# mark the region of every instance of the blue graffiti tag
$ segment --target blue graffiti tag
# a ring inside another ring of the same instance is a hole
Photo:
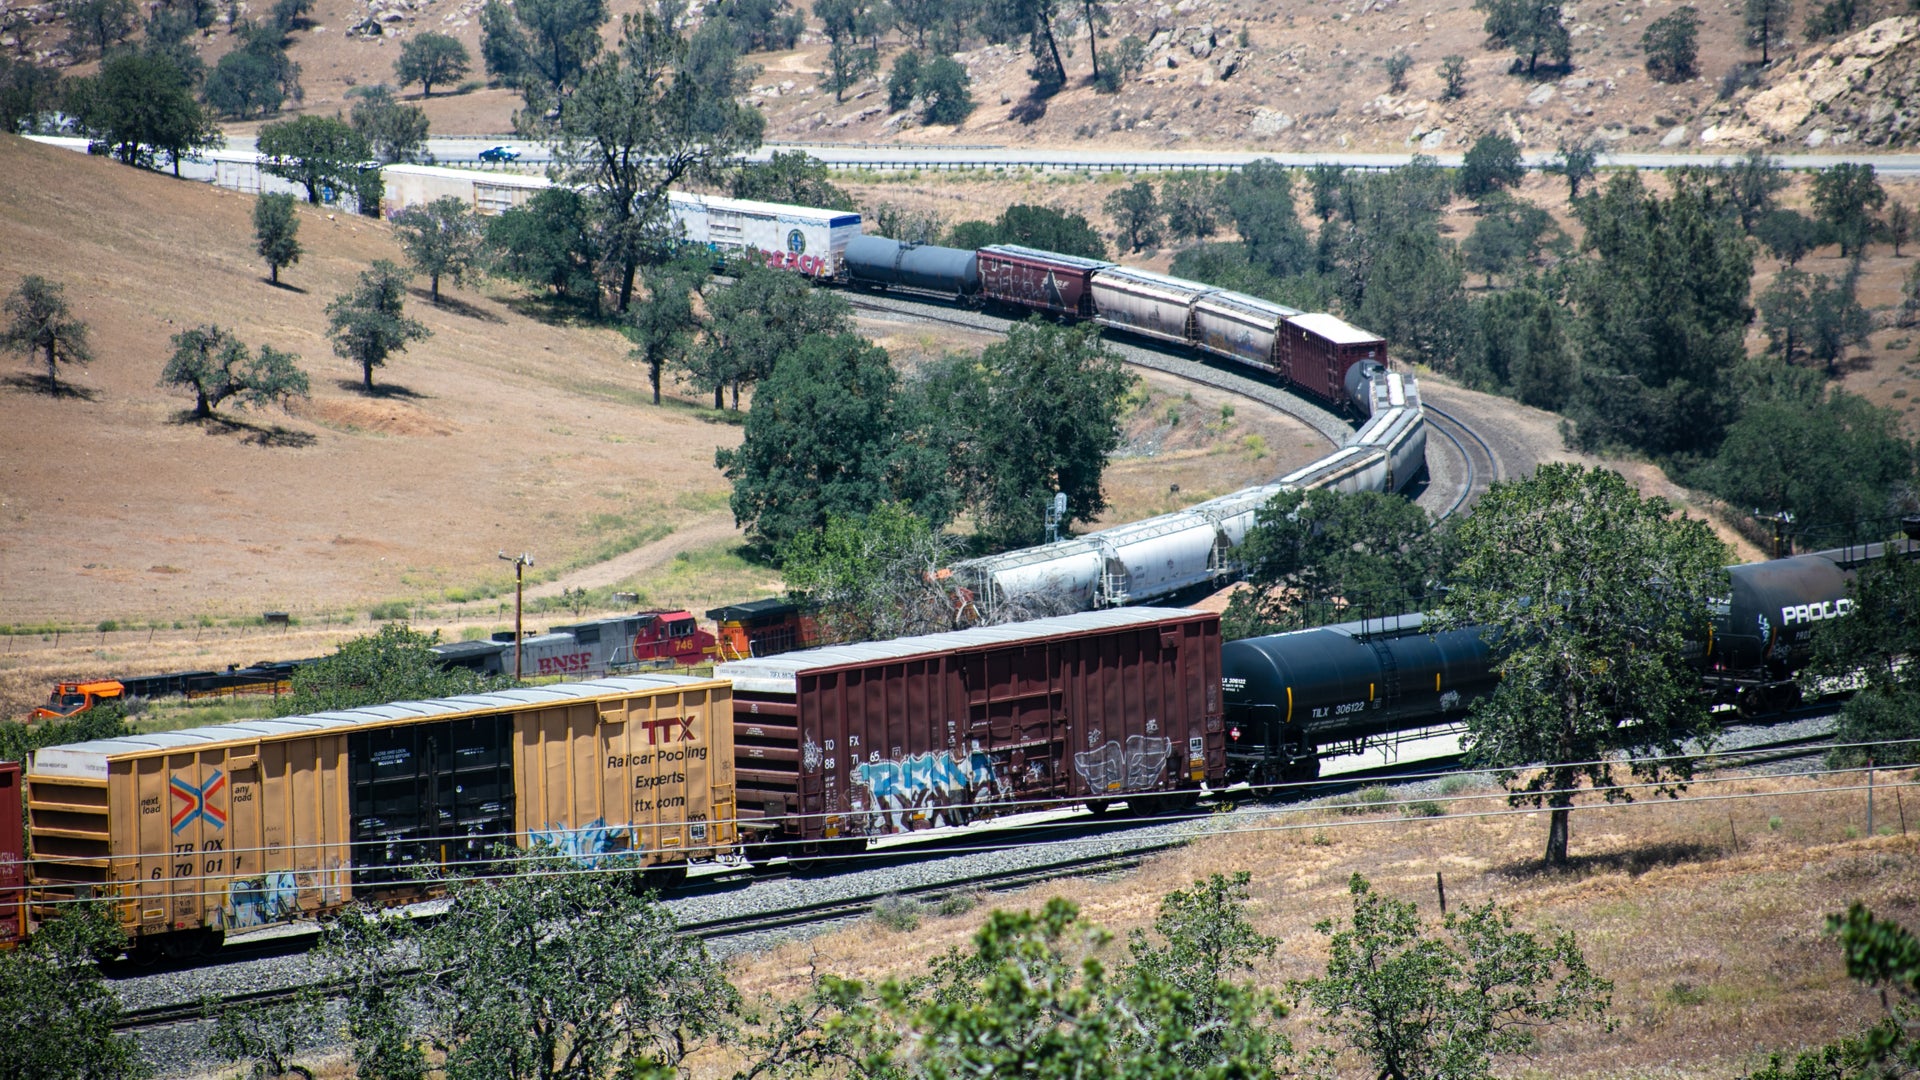
[[[882,831],[899,831],[910,828],[915,817],[922,817],[944,824],[961,824],[971,815],[959,810],[1011,795],[1004,784],[997,781],[991,757],[985,751],[975,750],[960,756],[945,752],[930,752],[894,760],[879,760],[861,763],[855,768],[854,783],[866,787]]]
[[[298,915],[298,891],[293,872],[282,871],[269,873],[259,878],[230,881],[227,921],[229,929],[242,929],[290,920]]]
[[[608,825],[602,817],[580,828],[549,824],[546,831],[530,830],[529,836],[531,843],[556,849],[562,856],[572,859],[588,867],[597,867],[606,856],[628,852],[634,848],[633,828],[628,825]]]

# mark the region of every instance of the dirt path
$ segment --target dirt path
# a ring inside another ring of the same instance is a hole
[[[528,599],[557,596],[569,588],[593,589],[612,586],[640,573],[663,565],[679,554],[706,548],[726,541],[744,538],[742,532],[732,524],[730,511],[717,516],[699,519],[691,524],[675,528],[669,535],[604,561],[586,566],[527,590]]]

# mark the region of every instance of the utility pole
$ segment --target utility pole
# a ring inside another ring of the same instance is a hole
[[[515,624],[514,633],[514,683],[519,684],[522,676],[521,654],[522,628],[523,572],[526,567],[533,565],[534,560],[530,554],[523,553],[517,556],[509,556],[503,550],[498,553],[499,559],[514,562],[516,578]]]

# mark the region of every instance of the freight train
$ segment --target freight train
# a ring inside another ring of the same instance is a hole
[[[1199,611],[1134,607],[723,662],[709,679],[659,674],[230,724],[41,749],[24,775],[33,851],[28,891],[40,917],[74,896],[109,900],[140,951],[190,953],[230,930],[319,914],[353,900],[415,897],[438,870],[487,865],[494,842],[547,843],[590,865],[617,858],[662,877],[740,851],[843,851],[877,837],[1062,806],[1157,808],[1241,781],[1264,784],[1312,778],[1322,757],[1458,722],[1497,682],[1496,657],[1478,627],[1432,633],[1416,614],[1221,643],[1218,616]],[[1920,519],[1906,540],[1729,567],[1730,587],[1695,658],[1711,690],[1732,701],[1781,702],[1809,657],[1813,626],[1848,614],[1850,577],[1871,558],[1920,559]],[[22,854],[0,797],[0,939],[18,931]],[[17,771],[0,766],[0,793],[20,782]]]
[[[398,900],[423,895],[440,872],[489,866],[496,843],[547,844],[580,861],[668,877],[741,850],[842,850],[870,838],[1072,803],[1187,801],[1225,780],[1217,615],[1187,610],[1132,608],[726,663],[712,677],[634,676],[129,736],[37,750],[26,772],[32,913],[42,919],[76,897],[106,900],[139,953],[189,955],[234,930],[318,915],[357,900]],[[19,828],[2,819],[17,798],[0,799],[0,916],[9,910],[8,868],[20,865]]]

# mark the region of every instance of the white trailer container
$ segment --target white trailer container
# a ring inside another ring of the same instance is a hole
[[[552,184],[542,176],[405,164],[387,166],[381,170],[385,185],[382,199],[382,212],[387,217],[407,208],[421,206],[447,196],[459,198],[478,214],[493,216],[521,206]]]
[[[1193,306],[1194,336],[1199,346],[1209,352],[1272,372],[1280,370],[1274,355],[1276,337],[1286,320],[1302,313],[1295,309],[1236,292],[1218,291],[1199,298]]]
[[[1094,272],[1090,281],[1096,312],[1096,321],[1107,326],[1174,343],[1186,344],[1193,342],[1193,308],[1196,300],[1219,290],[1203,283],[1135,269],[1113,267]]]
[[[669,210],[674,226],[684,241],[704,245],[724,255],[757,249],[771,267],[792,270],[812,277],[832,279],[841,276],[847,242],[861,234],[862,219],[858,213],[675,192],[669,194]]]

